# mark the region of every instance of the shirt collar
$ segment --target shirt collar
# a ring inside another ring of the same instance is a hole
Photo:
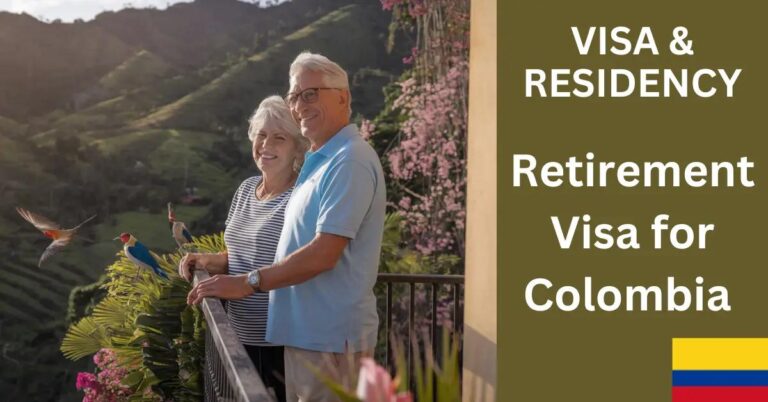
[[[333,136],[319,149],[313,152],[308,152],[308,154],[319,154],[328,157],[333,155],[355,135],[359,135],[358,132],[357,126],[353,124],[349,124],[343,128]]]
[[[313,152],[311,151],[306,152],[304,162],[296,182],[296,186],[303,183],[319,164],[336,154],[343,146],[355,136],[359,135],[357,126],[353,124],[349,124],[343,128],[332,137],[319,149]]]

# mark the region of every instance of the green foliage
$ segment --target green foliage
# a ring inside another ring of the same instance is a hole
[[[133,395],[130,400],[141,400],[154,399],[157,395],[164,400],[187,401],[199,400],[201,396],[201,380],[200,373],[202,369],[204,321],[198,308],[186,305],[186,296],[191,286],[177,275],[176,267],[182,255],[178,253],[155,256],[161,267],[169,275],[170,280],[160,279],[148,270],[138,268],[121,253],[117,261],[107,268],[106,281],[99,287],[107,294],[92,310],[91,314],[70,326],[61,344],[61,351],[67,358],[75,360],[95,353],[102,348],[115,350],[120,365],[129,371],[122,383],[131,388]],[[225,251],[223,234],[195,238],[193,244],[198,250],[210,252]]]
[[[459,366],[459,349],[460,341],[458,335],[452,336],[448,330],[443,329],[441,355],[443,359],[442,365],[436,362],[436,357],[432,355],[428,338],[424,343],[424,354],[420,352],[419,342],[415,339],[411,339],[414,350],[414,379],[417,401],[456,402],[461,402],[461,380]],[[398,358],[398,369],[406,362],[404,358]],[[423,360],[420,356],[425,356]]]
[[[106,332],[106,328],[99,324],[91,317],[86,317],[70,327],[65,338],[62,342],[61,350],[67,358],[74,360],[90,355],[94,354],[102,348],[110,346],[109,339]]]
[[[413,349],[413,372],[409,373],[405,350],[401,343],[393,338],[396,377],[392,380],[393,390],[384,390],[384,384],[375,384],[372,389],[389,393],[394,401],[396,394],[407,391],[415,395],[414,402],[461,402],[461,379],[459,367],[460,341],[458,335],[451,335],[450,331],[444,328],[441,343],[440,359],[433,355],[429,338],[425,338],[422,344],[417,337],[410,339]],[[344,402],[363,402],[357,396],[355,390],[346,388],[332,379],[329,375],[314,367],[309,367],[315,374],[328,387]],[[373,400],[370,395],[363,400]],[[374,378],[381,379],[377,374]]]
[[[102,286],[106,277],[102,277],[100,280],[89,285],[77,286],[71,290],[69,298],[66,321],[70,323],[79,321],[83,317],[92,313],[93,309],[105,293]]]
[[[387,214],[385,221],[381,255],[379,271],[388,273],[427,274],[455,274],[461,270],[461,260],[458,256],[447,254],[442,254],[430,256],[425,256],[413,250],[403,247],[402,230],[404,219],[397,212]]]
[[[174,72],[174,68],[164,60],[146,50],[141,50],[135,54],[105,76],[99,80],[99,84],[108,90],[116,94],[138,89],[144,86],[152,84],[162,79],[167,77]]]

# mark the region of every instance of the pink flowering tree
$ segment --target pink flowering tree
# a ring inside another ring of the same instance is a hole
[[[469,0],[382,0],[383,8],[393,11],[394,28],[416,35],[415,45],[403,61],[411,66],[399,83],[399,88],[388,112],[397,114],[398,133],[387,148],[386,157],[392,196],[391,205],[405,218],[409,244],[424,255],[453,253],[463,257],[464,248],[467,123]],[[363,135],[376,135],[380,132],[379,121],[363,123]]]

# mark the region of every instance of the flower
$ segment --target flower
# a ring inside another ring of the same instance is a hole
[[[365,402],[413,402],[412,395],[408,392],[396,393],[396,386],[388,372],[382,367],[376,364],[372,358],[362,358],[361,365],[356,393],[358,398]]]
[[[407,31],[417,30],[419,38],[403,62],[412,65],[411,73],[399,82],[400,93],[392,102],[392,109],[399,114],[399,133],[385,155],[389,163],[389,177],[397,188],[392,203],[407,222],[408,244],[424,255],[455,252],[463,256],[465,218],[468,94],[469,0],[380,0],[383,8],[393,12],[394,23]]]
[[[114,350],[103,348],[94,355],[93,360],[97,366],[97,370],[96,374],[85,372],[78,373],[76,384],[76,388],[85,392],[83,402],[98,402],[105,401],[114,402],[127,400],[131,392],[130,388],[122,384],[121,381],[127,374],[127,370],[119,366],[116,357]]]
[[[359,131],[362,138],[366,140],[370,139],[371,136],[375,134],[376,127],[374,123],[371,121],[367,119],[363,119],[360,126],[360,131]]]
[[[76,385],[77,390],[93,389],[97,389],[100,387],[94,374],[86,372],[79,372],[77,376]]]

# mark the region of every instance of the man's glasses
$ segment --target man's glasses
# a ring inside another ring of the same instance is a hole
[[[298,101],[299,97],[304,103],[314,103],[318,101],[319,95],[319,90],[331,90],[333,89],[338,90],[341,88],[319,87],[314,88],[307,88],[297,93],[290,93],[285,96],[285,101],[290,107],[294,107]]]

